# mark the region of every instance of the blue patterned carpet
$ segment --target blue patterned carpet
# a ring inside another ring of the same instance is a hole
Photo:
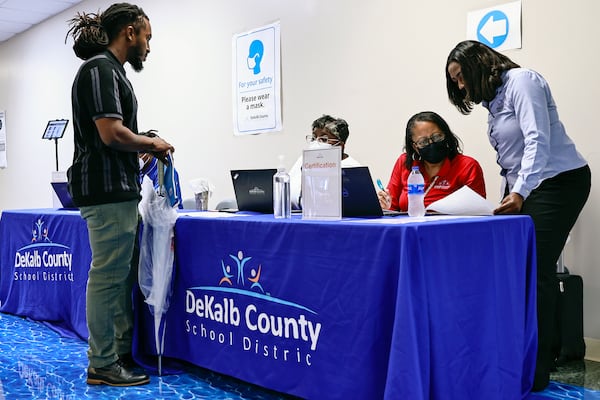
[[[184,374],[157,377],[152,375],[150,384],[138,387],[120,388],[105,386],[90,386],[85,383],[87,362],[86,354],[87,344],[77,339],[64,338],[41,323],[27,320],[7,314],[0,314],[0,400],[49,399],[72,400],[95,399],[133,399],[137,400],[154,399],[264,399],[269,400],[290,398],[249,384],[202,369],[190,367]],[[548,389],[543,392],[531,394],[528,400],[552,399],[573,399],[600,400],[600,392],[552,381]]]
[[[134,399],[138,400],[177,399],[263,399],[270,400],[287,398],[285,396],[208,371],[190,367],[185,374],[158,377],[151,375],[151,383],[143,386],[123,388],[87,385],[85,381],[86,377],[87,359],[86,354],[87,344],[77,339],[64,338],[41,323],[6,314],[0,314],[0,400],[49,399],[71,400],[94,399]]]

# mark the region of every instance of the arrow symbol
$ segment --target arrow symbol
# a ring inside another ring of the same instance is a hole
[[[494,20],[494,16],[490,15],[480,30],[480,34],[490,43],[494,43],[494,38],[500,36],[507,35],[507,20],[505,19]]]

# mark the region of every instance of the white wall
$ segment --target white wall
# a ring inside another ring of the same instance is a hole
[[[444,71],[446,57],[454,45],[465,38],[467,12],[504,3],[499,1],[479,0],[401,2],[385,0],[302,0],[209,1],[203,0],[137,0],[150,17],[153,30],[150,55],[141,74],[128,71],[140,104],[138,119],[140,129],[156,129],[176,147],[176,164],[182,181],[184,197],[192,196],[187,181],[199,177],[209,178],[217,187],[210,205],[233,194],[228,172],[232,168],[275,167],[278,154],[284,154],[289,166],[298,157],[313,120],[325,112],[348,120],[351,132],[346,151],[371,168],[373,175],[387,181],[393,163],[401,151],[406,120],[417,111],[432,110],[441,114],[463,141],[465,153],[477,158],[484,168],[489,199],[499,201],[499,180],[494,151],[486,140],[486,112],[479,106],[471,116],[463,116],[447,101]],[[594,43],[600,32],[596,19],[600,12],[600,2],[593,0],[562,1],[523,0],[523,47],[505,53],[519,64],[540,71],[550,83],[564,124],[593,170],[592,194],[567,246],[565,263],[573,272],[583,275],[585,283],[585,332],[588,337],[600,339],[600,319],[593,306],[600,303],[600,271],[596,266],[600,220],[598,190],[600,164],[595,114],[600,110],[600,56]],[[52,207],[50,176],[55,164],[53,142],[39,139],[48,119],[70,118],[70,86],[80,62],[73,54],[70,39],[64,44],[68,20],[78,11],[103,11],[111,1],[86,0],[81,4],[0,45],[0,110],[6,111],[8,169],[0,170],[0,209]],[[281,21],[283,132],[245,137],[232,136],[231,44],[232,36],[277,20]],[[59,141],[59,168],[65,170],[70,164],[73,150],[71,125],[65,137]]]

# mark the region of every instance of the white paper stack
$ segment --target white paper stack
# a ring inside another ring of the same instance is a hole
[[[493,215],[493,211],[495,207],[492,203],[484,198],[467,186],[466,185],[454,192],[444,198],[430,204],[426,209],[428,211],[434,211],[438,213],[452,215]]]

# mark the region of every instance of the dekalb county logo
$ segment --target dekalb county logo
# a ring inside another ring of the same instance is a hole
[[[251,257],[244,257],[243,252],[239,250],[237,256],[229,255],[230,258],[233,259],[236,264],[237,270],[236,279],[235,279],[236,285],[240,285],[243,287],[245,283],[244,278],[244,267],[247,261],[251,260]],[[263,288],[259,281],[261,272],[262,266],[259,264],[257,269],[251,268],[249,274],[250,276],[246,278],[251,284],[249,289],[258,291],[265,293]],[[219,286],[228,284],[229,286],[233,286],[232,278],[235,278],[232,272],[232,267],[228,264],[227,266],[222,259],[221,263],[223,275],[219,282]]]
[[[13,279],[16,281],[36,281],[73,282],[74,278],[72,270],[72,262],[73,256],[70,247],[52,241],[49,228],[43,219],[39,218],[33,224],[30,231],[31,235],[30,243],[18,249],[15,254],[14,261],[14,274]]]
[[[256,298],[300,309],[316,315],[316,312],[302,305],[273,297],[264,289],[260,281],[262,270],[262,264],[253,267],[248,263],[253,257],[245,257],[241,250],[235,255],[229,255],[229,259],[233,260],[234,264],[227,263],[223,260],[220,261],[221,268],[223,275],[220,279],[217,286],[203,286],[193,287],[189,289],[198,289],[208,291],[227,293],[233,293]]]
[[[240,250],[235,254],[230,254],[218,263],[219,276],[214,285],[188,287],[186,291],[185,312],[191,316],[185,322],[186,332],[217,343],[280,361],[292,361],[310,366],[312,354],[317,348],[322,325],[318,320],[318,313],[303,305],[272,296],[269,290],[262,285],[261,277],[267,272],[264,263],[255,261]]]

